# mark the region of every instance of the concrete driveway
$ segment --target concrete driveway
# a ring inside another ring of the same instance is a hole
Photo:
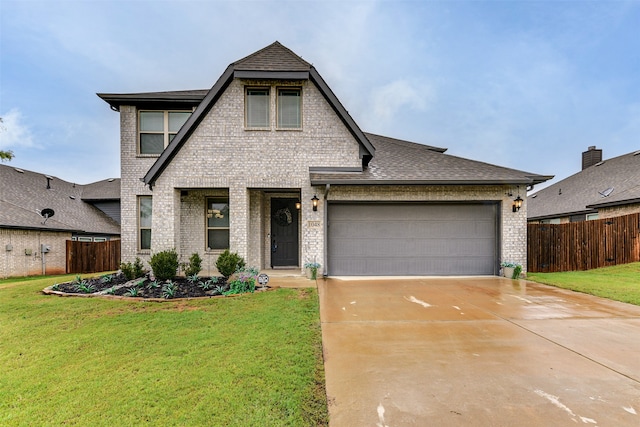
[[[361,279],[330,279],[318,281],[330,422],[331,427],[354,426],[570,426],[580,425],[613,426],[640,426],[640,307],[611,301],[529,282],[493,277],[475,278]]]

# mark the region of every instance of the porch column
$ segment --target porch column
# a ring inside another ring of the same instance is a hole
[[[324,230],[326,226],[324,222],[326,205],[324,198],[324,189],[321,187],[306,186],[301,188],[301,235],[302,239],[301,264],[301,270],[304,271],[304,264],[315,262],[321,264],[318,274],[320,275],[325,271],[324,258],[325,245],[324,238]],[[313,211],[311,200],[314,196],[318,197],[318,207],[317,211]]]
[[[248,260],[249,225],[249,192],[244,185],[232,184],[229,188],[230,230],[230,252],[236,252],[246,260]]]
[[[152,194],[152,201],[153,205],[152,212],[152,242],[151,249],[152,253],[173,249],[180,250],[180,191],[173,188],[162,188],[158,186],[154,190]]]

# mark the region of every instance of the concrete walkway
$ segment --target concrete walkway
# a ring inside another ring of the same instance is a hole
[[[640,307],[616,302],[524,281],[484,277],[477,278],[371,279],[353,280],[328,279],[318,281],[330,422],[331,427],[354,426],[609,426],[640,426]]]

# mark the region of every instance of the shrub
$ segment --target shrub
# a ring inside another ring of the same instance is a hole
[[[236,253],[231,253],[228,249],[221,253],[216,262],[216,267],[220,273],[226,278],[228,278],[235,272],[245,266],[245,262],[243,258]]]
[[[189,259],[189,262],[182,264],[182,268],[183,268],[186,276],[193,276],[199,274],[202,269],[201,265],[202,259],[198,253],[193,253]]]
[[[135,278],[141,277],[145,275],[146,271],[143,264],[141,259],[138,257],[136,257],[133,267]]]
[[[176,275],[179,264],[178,259],[178,255],[175,249],[167,250],[156,253],[150,258],[150,264],[154,275],[157,280],[163,281],[173,279]]]
[[[137,257],[134,263],[129,262],[125,263],[121,263],[120,268],[122,272],[128,280],[131,280],[140,277],[142,277],[145,273],[144,265],[139,257]]]

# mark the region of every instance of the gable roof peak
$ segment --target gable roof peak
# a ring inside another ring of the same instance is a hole
[[[275,42],[237,61],[232,64],[235,70],[244,71],[309,71],[312,65],[276,40]]]

